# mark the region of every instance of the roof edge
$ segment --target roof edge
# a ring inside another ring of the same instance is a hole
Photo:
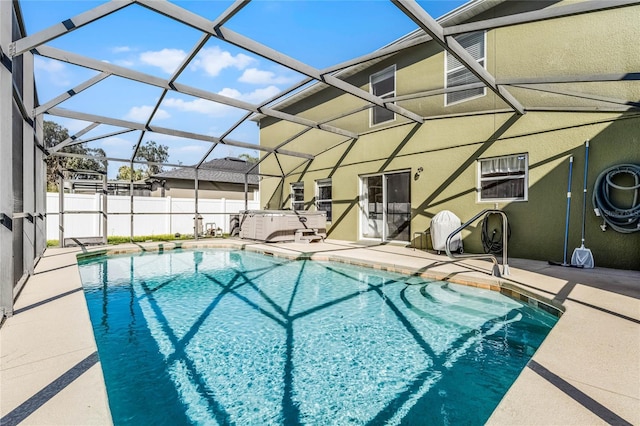
[[[470,0],[436,19],[443,27],[456,25],[469,19],[487,10],[507,1],[508,0]],[[326,85],[321,82],[316,82],[300,91],[286,97],[271,106],[272,109],[279,110],[285,108],[306,98],[324,89]],[[387,56],[380,58],[368,61],[362,64],[354,65],[331,74],[336,77],[348,77],[385,59]],[[376,50],[381,50],[412,39],[425,33],[422,29],[418,28],[411,32]],[[267,117],[262,114],[254,114],[248,119],[255,122]],[[397,54],[398,52],[390,54],[392,55]]]

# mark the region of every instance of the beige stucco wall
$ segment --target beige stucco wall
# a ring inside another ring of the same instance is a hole
[[[394,122],[370,128],[368,110],[329,123],[362,134],[357,141],[314,129],[285,148],[317,154],[309,165],[300,158],[280,156],[280,163],[286,172],[295,171],[286,179],[265,178],[261,183],[261,199],[267,208],[289,208],[289,184],[299,180],[305,182],[305,203],[313,209],[315,179],[333,178],[333,222],[329,230],[329,237],[350,240],[357,240],[360,216],[358,205],[360,175],[411,169],[412,176],[422,166],[424,170],[417,180],[411,179],[412,232],[427,229],[434,214],[442,210],[451,210],[464,221],[491,204],[477,203],[477,159],[526,152],[529,156],[529,201],[500,204],[500,208],[507,212],[512,229],[509,256],[562,261],[569,155],[575,156],[568,256],[580,243],[584,141],[591,139],[585,245],[592,250],[597,265],[640,270],[640,232],[628,234],[600,230],[601,220],[592,213],[591,195],[597,175],[606,168],[619,163],[640,163],[640,118],[632,114],[529,111],[523,116],[506,113],[428,120],[422,125],[409,123],[399,116]],[[498,80],[542,77],[637,72],[640,68],[640,8],[638,6],[497,29],[487,33],[487,68]],[[395,63],[397,96],[444,87],[444,56],[438,47],[423,45],[386,60],[351,78],[351,82],[367,90],[369,75]],[[329,88],[289,110],[316,121],[360,107],[362,101]],[[489,90],[486,96],[444,108],[443,95],[398,104],[427,117],[473,111],[487,111],[506,108]],[[550,88],[638,101],[640,97],[640,84],[632,82],[555,84]],[[577,107],[589,105],[611,106],[612,104],[513,87],[508,88],[526,107]],[[261,122],[261,144],[275,146],[300,131],[301,126],[267,119]],[[479,223],[464,233],[465,249],[473,253],[482,251]],[[261,163],[261,172],[280,174],[278,164],[271,159]]]

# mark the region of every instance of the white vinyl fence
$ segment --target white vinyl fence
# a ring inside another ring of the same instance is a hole
[[[169,234],[194,234],[195,199],[143,197],[134,196],[134,236],[145,236]],[[102,203],[101,194],[64,194],[64,211],[94,211],[98,213],[64,213],[64,238],[103,236],[101,211]],[[245,200],[211,199],[198,199],[198,212],[202,217],[202,229],[206,231],[207,225],[221,229],[225,233],[229,233],[231,215],[245,209]],[[111,196],[107,197],[107,236],[129,236],[131,232],[130,196]],[[59,193],[47,193],[47,239],[56,241],[59,237]],[[248,201],[248,210],[259,209],[259,201]]]

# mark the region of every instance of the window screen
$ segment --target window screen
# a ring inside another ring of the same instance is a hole
[[[452,55],[447,52],[446,83],[446,87],[454,87],[481,81]],[[485,43],[485,32],[476,32],[454,37],[457,42],[481,65],[485,68],[485,58],[486,54]],[[485,95],[485,87],[482,88],[472,89],[456,92],[446,94],[446,105]]]
[[[331,179],[325,179],[316,181],[316,209],[319,211],[325,211],[327,215],[327,221],[331,221],[332,217],[332,184]]]
[[[292,210],[304,210],[304,183],[302,182],[291,183],[291,206]]]
[[[526,154],[517,154],[508,156],[479,160],[478,164],[479,174],[479,201],[523,201],[527,200],[527,196],[528,158]]]
[[[395,96],[395,66],[393,66],[371,76],[370,81],[371,93],[383,99],[390,98]],[[377,106],[372,108],[371,119],[372,126],[374,125],[389,121],[394,120],[395,114],[388,110]]]

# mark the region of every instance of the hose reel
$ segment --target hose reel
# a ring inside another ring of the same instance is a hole
[[[502,216],[498,213],[488,212],[482,220],[482,228],[481,237],[483,248],[485,253],[498,254],[503,252],[503,246],[502,229],[503,231]],[[492,217],[497,215],[498,226],[490,230],[490,222],[493,222]],[[507,221],[507,240],[509,240],[511,235],[511,228],[509,223]]]
[[[593,203],[595,215],[603,218],[602,231],[606,231],[607,225],[619,233],[631,233],[640,231],[640,165],[630,164],[621,164],[609,168],[603,171],[595,181],[593,195]],[[612,199],[614,191],[623,194],[625,193],[620,191],[633,191],[631,206],[627,208],[615,205]],[[618,175],[630,175],[633,179],[634,183],[630,186],[624,186],[614,183],[614,178]]]

